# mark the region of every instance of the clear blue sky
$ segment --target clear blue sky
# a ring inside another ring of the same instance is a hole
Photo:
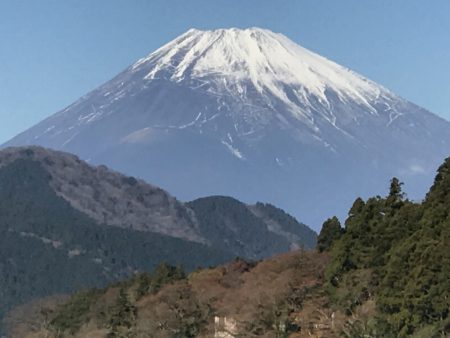
[[[308,0],[158,0],[0,0],[0,143],[68,105],[87,92],[109,79],[130,64],[192,27],[203,29],[258,26],[282,33],[298,43],[362,74],[382,84],[398,94],[450,120],[450,0]]]

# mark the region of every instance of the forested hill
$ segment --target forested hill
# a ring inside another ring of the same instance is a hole
[[[187,207],[194,211],[198,224],[200,233],[210,242],[213,247],[229,252],[233,252],[237,256],[256,260],[269,257],[276,253],[280,253],[301,248],[308,249],[313,249],[316,244],[317,234],[311,229],[280,209],[272,205],[258,202],[254,205],[247,205],[233,198],[224,196],[209,196],[211,197],[200,198],[186,204]]]
[[[326,223],[319,237],[319,247],[323,250],[328,250],[329,244],[334,237],[330,250],[332,259],[326,273],[328,283],[327,288],[334,302],[350,313],[357,311],[369,301],[375,300],[377,307],[377,315],[368,322],[362,323],[359,329],[370,336],[383,337],[404,337],[412,335],[419,337],[440,337],[439,332],[450,332],[450,320],[449,316],[450,302],[450,157],[440,167],[432,187],[422,203],[414,203],[406,199],[401,188],[402,184],[396,179],[392,180],[389,195],[385,198],[375,197],[364,201],[358,198],[351,208],[343,230],[336,226],[336,219],[331,219]]]
[[[303,247],[309,249],[315,247],[316,233],[280,209],[268,204],[247,205],[233,198],[224,196],[213,196],[201,198],[188,203],[181,202],[164,190],[145,181],[116,172],[102,165],[92,166],[71,154],[38,147],[27,147],[23,148],[10,148],[0,151],[0,170],[9,170],[8,166],[14,166],[16,161],[34,162],[44,171],[48,179],[45,183],[57,196],[69,203],[72,208],[87,216],[97,223],[133,230],[157,233],[224,249],[235,255],[251,259],[260,259],[295,248]],[[220,240],[214,237],[221,232]],[[22,182],[19,176],[15,183]]]

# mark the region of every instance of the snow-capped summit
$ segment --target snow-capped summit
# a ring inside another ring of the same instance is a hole
[[[296,44],[281,34],[277,34],[265,29],[253,28],[242,30],[233,28],[208,31],[192,29],[134,64],[132,68],[132,72],[143,72],[145,80],[164,79],[179,83],[183,82],[195,87],[220,95],[226,93],[242,100],[254,100],[255,93],[270,107],[272,101],[276,100],[283,104],[293,117],[314,126],[314,106],[319,103],[328,109],[320,113],[332,123],[334,118],[330,113],[329,93],[333,93],[342,102],[356,102],[364,107],[367,113],[376,114],[377,109],[371,104],[381,96],[388,98],[392,96],[389,91],[369,80]]]
[[[244,93],[239,88],[249,82],[261,93],[267,93],[273,95],[289,104],[290,100],[283,89],[283,85],[288,85],[294,87],[297,98],[302,101],[309,95],[314,95],[327,102],[326,89],[334,90],[342,100],[351,99],[366,103],[367,94],[372,100],[385,91],[374,83],[320,56],[309,51],[294,43],[283,35],[259,28],[243,29],[222,29],[211,31],[190,30],[178,38],[137,62],[132,67],[134,71],[143,68],[148,68],[147,79],[154,79],[162,76],[178,82],[188,79],[198,81],[215,79],[217,85],[235,89],[239,95]]]
[[[317,227],[324,219],[333,214],[343,215],[355,196],[383,193],[391,176],[398,176],[407,183],[407,189],[413,197],[422,194],[432,178],[436,166],[450,153],[450,124],[358,74],[302,47],[282,35],[260,28],[238,29],[233,28],[208,31],[192,29],[135,63],[111,80],[83,97],[71,105],[11,140],[6,145],[36,144],[73,152],[94,163],[104,163],[162,186],[183,199],[213,194],[227,194],[249,201],[262,200],[276,203]]]

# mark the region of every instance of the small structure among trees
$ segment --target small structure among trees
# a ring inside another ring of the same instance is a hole
[[[215,322],[215,333],[214,337],[217,338],[235,338],[238,333],[238,327],[237,322],[235,319],[227,317],[223,317],[215,316],[214,320]]]

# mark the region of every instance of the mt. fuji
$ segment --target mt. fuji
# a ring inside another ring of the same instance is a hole
[[[277,204],[317,228],[326,218],[335,214],[343,216],[357,196],[385,194],[391,177],[397,176],[406,183],[405,189],[412,198],[422,198],[434,175],[434,170],[450,152],[450,123],[405,100],[379,85],[294,43],[283,35],[259,28],[204,31],[192,29],[134,64],[108,82],[84,96],[74,103],[7,142],[4,146],[34,144],[75,153],[94,164],[104,164],[159,185],[184,200],[212,194],[231,195],[247,202],[260,200]]]

